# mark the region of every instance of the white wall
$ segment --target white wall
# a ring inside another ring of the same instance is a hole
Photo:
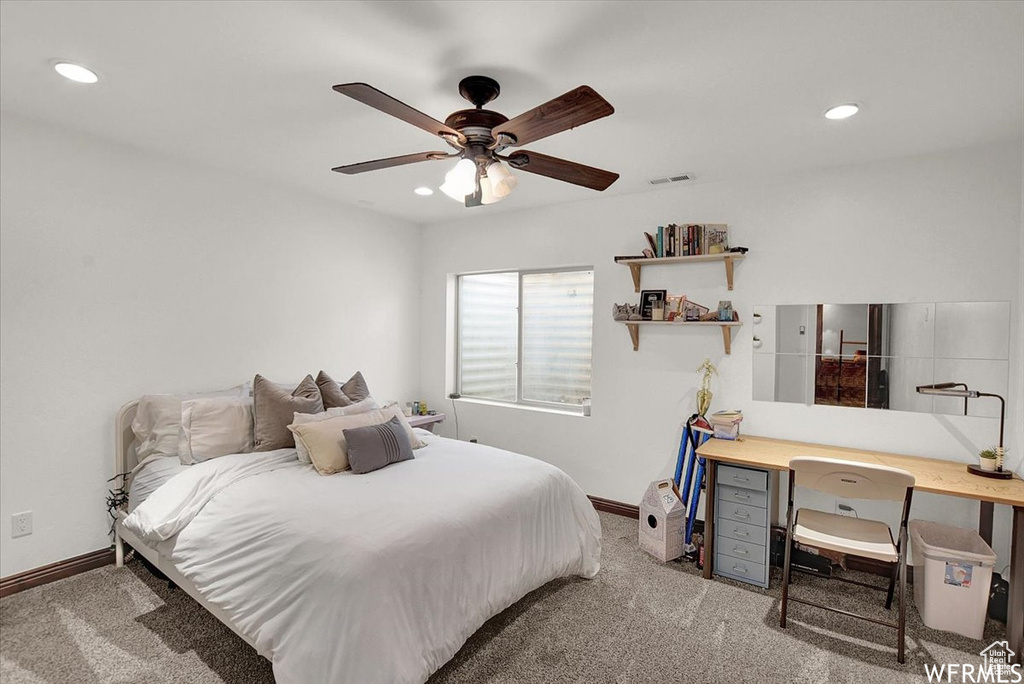
[[[776,304],[1010,300],[1013,312],[1021,312],[1021,145],[1016,143],[786,176],[675,188],[492,216],[483,208],[469,212],[462,222],[428,226],[424,231],[422,295],[423,320],[437,322],[422,331],[421,389],[433,407],[452,406],[445,398],[451,368],[446,353],[446,281],[448,274],[469,270],[595,264],[595,295],[593,408],[590,418],[458,402],[461,436],[534,455],[564,468],[589,494],[636,503],[650,480],[672,474],[681,422],[694,410],[698,363],[707,356],[720,366],[712,409],[744,409],[746,433],[968,461],[994,439],[998,424],[990,419],[752,401],[751,311],[754,304]],[[642,328],[639,352],[632,351],[626,328],[610,318],[611,303],[636,300],[627,268],[612,262],[612,255],[638,252],[643,245],[642,231],[670,222],[728,222],[733,244],[751,248],[748,258],[736,266],[735,291],[727,292],[722,264],[645,267],[643,286],[681,292],[706,305],[730,298],[746,324],[736,332],[731,356],[724,356],[719,329]],[[915,515],[963,526],[976,526],[978,505],[971,501],[921,494],[915,498]],[[996,508],[995,551],[1007,559],[1009,510]],[[1020,426],[1007,434],[1010,466],[1020,472],[1024,450]],[[1022,366],[1020,314],[1013,320],[1011,369]],[[1020,379],[1009,394],[1009,416],[1021,416]],[[454,420],[443,423],[444,434],[454,435]]]
[[[258,373],[286,382],[323,368],[340,380],[360,368],[378,399],[412,397],[418,388],[417,316],[419,229],[412,225],[256,181],[155,156],[69,132],[27,122],[5,113],[0,124],[0,252],[2,256],[2,325],[0,329],[0,386],[2,390],[2,442],[0,446],[0,577],[108,546],[104,480],[113,474],[113,420],[118,407],[141,394],[214,389],[240,383]],[[34,513],[34,534],[11,540],[10,514],[28,510]]]

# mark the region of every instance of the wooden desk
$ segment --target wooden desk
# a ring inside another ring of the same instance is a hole
[[[714,508],[715,462],[723,462],[788,472],[790,458],[798,456],[820,456],[901,468],[913,474],[916,480],[915,490],[1013,506],[1010,570],[1012,580],[1009,591],[1007,634],[1010,649],[1016,653],[1018,662],[1024,662],[1024,550],[1024,481],[1016,476],[1010,480],[997,480],[969,474],[964,463],[927,458],[750,436],[744,436],[734,441],[710,439],[697,449],[697,453],[709,462],[706,468],[707,490],[705,521],[705,553],[704,578],[711,579],[713,569]]]

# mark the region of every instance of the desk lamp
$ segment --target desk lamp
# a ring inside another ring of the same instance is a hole
[[[940,396],[959,397],[964,397],[964,415],[967,415],[967,403],[970,398],[991,397],[999,399],[1001,403],[999,441],[997,446],[996,471],[985,471],[975,464],[968,464],[967,469],[970,473],[992,478],[1009,479],[1013,477],[1013,472],[1003,469],[1005,409],[1005,400],[1000,395],[970,390],[965,383],[948,382],[917,386],[916,390],[919,394]]]

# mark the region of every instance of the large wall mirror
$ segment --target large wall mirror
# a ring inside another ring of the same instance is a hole
[[[939,383],[961,383],[970,389],[1007,396],[1009,377],[1010,302],[957,302],[941,303],[829,304],[758,306],[754,307],[753,346],[753,399],[758,400],[924,412],[957,415],[999,417],[999,402],[917,394],[917,386]]]

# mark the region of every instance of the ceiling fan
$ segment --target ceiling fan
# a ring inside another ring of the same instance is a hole
[[[458,164],[446,174],[446,181],[439,189],[469,207],[493,203],[506,197],[516,186],[518,180],[502,163],[516,169],[602,191],[620,177],[615,173],[526,150],[516,150],[506,155],[501,154],[507,149],[524,145],[612,114],[615,109],[589,86],[581,86],[512,119],[482,107],[500,94],[498,81],[485,76],[469,76],[459,82],[459,93],[476,108],[457,111],[448,116],[443,123],[364,83],[334,85],[334,90],[438,136],[453,148],[455,152],[433,151],[399,156],[336,167],[332,171],[354,174],[419,162],[459,158]]]

